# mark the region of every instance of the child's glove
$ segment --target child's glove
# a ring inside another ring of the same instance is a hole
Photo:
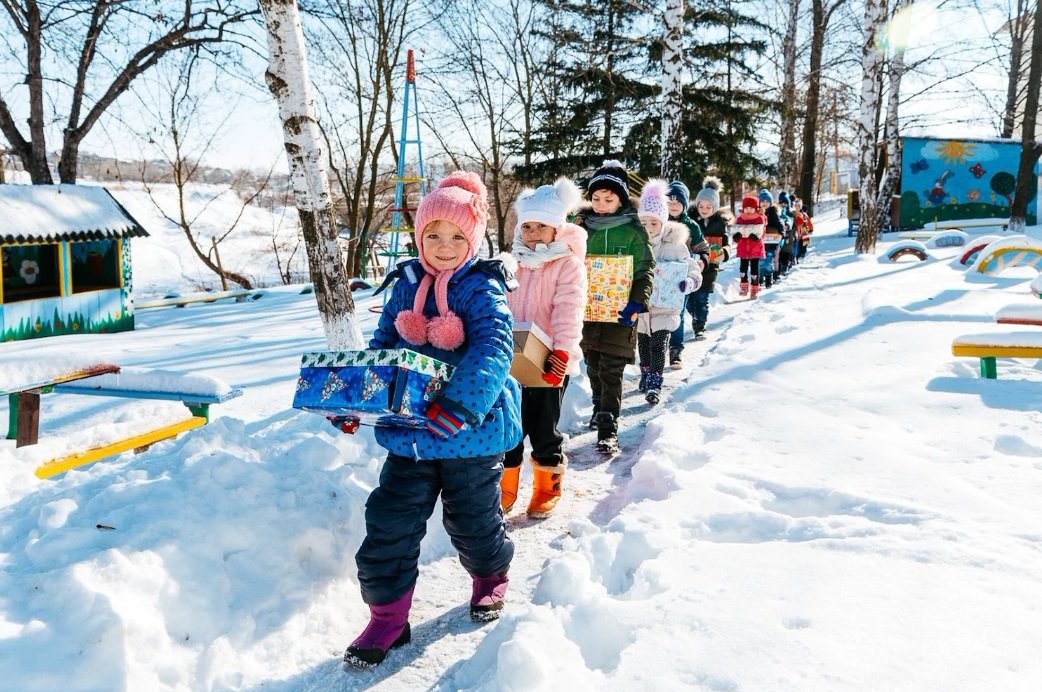
[[[740,232],[736,232],[732,237],[733,241],[737,243],[741,240],[742,236]]]
[[[353,434],[359,429],[359,421],[357,418],[342,416],[328,416],[327,418],[334,427],[344,433],[349,434]]]
[[[749,238],[753,241],[755,242],[759,240],[759,236],[756,234],[750,234]]]
[[[619,314],[618,322],[624,326],[633,326],[636,315],[642,311],[643,307],[641,304],[630,300]]]
[[[697,287],[693,278],[687,277],[679,282],[679,288],[681,292],[686,295],[695,291]]]
[[[465,425],[465,421],[461,418],[443,407],[438,401],[434,401],[428,407],[425,414],[428,420],[425,428],[444,440],[459,433]]]
[[[549,355],[544,369],[545,371],[542,375],[542,379],[549,384],[556,387],[561,384],[566,374],[566,370],[569,359],[569,354],[562,350],[556,349]]]

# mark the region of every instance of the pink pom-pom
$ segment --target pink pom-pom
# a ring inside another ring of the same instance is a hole
[[[395,327],[399,334],[405,341],[417,346],[421,346],[427,343],[428,321],[426,317],[421,313],[411,310],[402,310],[395,319]]]
[[[475,173],[468,171],[456,171],[446,176],[437,183],[437,188],[457,187],[461,188],[476,195],[483,197],[487,196],[487,189],[480,177]]]
[[[454,313],[450,311],[447,315],[435,317],[431,319],[427,328],[427,336],[431,344],[438,348],[445,350],[454,350],[464,343],[465,335],[462,320]]]

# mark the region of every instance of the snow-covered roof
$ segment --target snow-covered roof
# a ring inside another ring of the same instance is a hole
[[[103,238],[148,236],[148,232],[102,187],[65,184],[53,185],[7,185],[0,185],[0,244],[94,240]]]

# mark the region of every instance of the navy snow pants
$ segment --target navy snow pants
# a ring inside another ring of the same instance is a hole
[[[458,551],[461,564],[473,576],[487,576],[508,570],[515,548],[508,536],[500,506],[500,483],[503,454],[480,457],[418,461],[389,454],[382,468],[378,486],[371,493],[365,506],[366,536],[355,557],[363,600],[368,604],[385,604],[398,600],[417,580],[421,539],[425,536],[427,520],[433,513],[439,493],[442,500],[444,525],[453,545]]]

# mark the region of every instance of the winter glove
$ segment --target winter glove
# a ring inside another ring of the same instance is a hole
[[[566,374],[566,370],[569,359],[569,354],[562,350],[556,349],[549,355],[544,369],[545,371],[542,375],[542,379],[549,384],[556,387],[561,384]]]
[[[732,237],[733,241],[736,243],[740,241],[742,237],[741,233],[740,232],[736,232]]]
[[[696,290],[695,281],[689,277],[684,279],[679,282],[679,288],[681,292],[685,295],[691,293]]]
[[[634,321],[637,314],[643,310],[642,304],[630,300],[619,314],[618,322],[624,326],[630,327],[634,325]]]
[[[759,240],[759,236],[756,234],[750,234],[749,238],[753,241],[755,242]]]
[[[359,421],[357,418],[342,416],[328,416],[327,418],[333,426],[340,431],[347,434],[353,434],[359,429]]]
[[[465,425],[465,421],[458,415],[442,406],[438,401],[434,401],[428,407],[425,414],[428,420],[425,428],[444,440],[459,433]]]

